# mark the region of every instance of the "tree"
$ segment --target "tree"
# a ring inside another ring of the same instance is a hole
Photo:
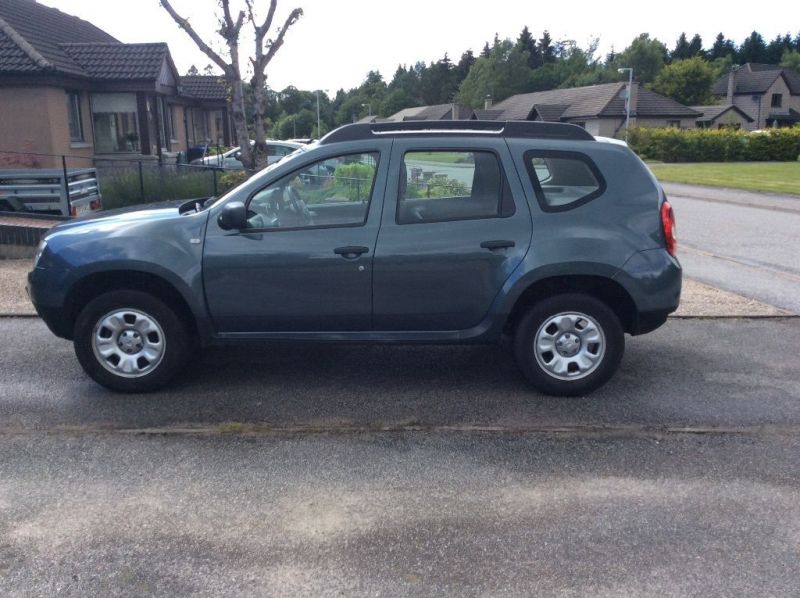
[[[666,46],[656,38],[651,39],[648,33],[643,33],[638,36],[623,52],[619,54],[613,68],[624,67],[633,67],[635,76],[643,83],[648,83],[653,81],[665,64],[668,54]]]
[[[787,34],[783,36],[779,35],[767,45],[765,59],[768,64],[778,64],[781,62],[784,52],[789,51],[793,49],[793,41],[791,35]]]
[[[730,56],[735,56],[737,51],[734,42],[725,38],[725,36],[720,32],[716,37],[715,41],[711,49],[708,53],[707,58],[712,61]]]
[[[476,59],[471,49],[464,52],[456,66],[455,70],[456,86],[459,86],[461,83],[467,76],[472,67],[475,63]]]
[[[212,60],[222,71],[231,94],[231,109],[238,142],[241,148],[241,160],[246,167],[255,168],[261,164],[251,150],[244,100],[244,86],[240,61],[240,42],[241,30],[246,20],[251,23],[255,33],[255,56],[250,58],[254,71],[251,87],[254,99],[255,135],[256,146],[265,149],[264,117],[266,102],[265,92],[266,67],[283,44],[286,32],[302,16],[302,9],[297,8],[292,10],[274,39],[266,37],[272,25],[277,7],[277,0],[271,0],[267,14],[263,21],[257,21],[253,9],[253,0],[245,0],[246,10],[240,10],[234,20],[229,0],[219,0],[222,11],[218,33],[227,47],[227,61],[217,52],[199,35],[186,18],[179,15],[172,6],[169,0],[160,0],[161,5],[180,28],[184,30],[202,52]],[[266,155],[263,155],[263,163],[266,163]]]
[[[186,74],[188,76],[197,76],[199,75],[199,71],[195,65],[191,65]]]
[[[699,56],[704,56],[703,45],[702,37],[696,33],[692,38],[689,44],[690,57]]]
[[[550,35],[548,30],[544,30],[542,37],[539,41],[538,47],[538,51],[541,58],[541,63],[546,64],[555,62],[556,58],[551,36]]]
[[[679,37],[673,50],[670,56],[671,60],[683,60],[691,57],[692,55],[690,46],[685,32],[682,32]]]
[[[539,67],[542,63],[536,41],[531,34],[527,26],[525,26],[521,32],[516,42],[516,48],[520,51],[525,51],[529,53],[528,66],[532,69]]]
[[[499,101],[513,94],[527,91],[530,85],[531,70],[528,66],[528,55],[526,51],[521,51],[509,40],[502,40],[492,49],[488,57],[480,56],[461,85],[457,97],[459,103],[475,107],[482,107],[487,95],[491,96],[495,101]]]
[[[796,50],[786,50],[783,55],[780,64],[783,67],[794,71],[800,73],[800,51]]]
[[[751,62],[756,63],[765,62],[767,58],[767,51],[766,44],[760,33],[753,31],[749,37],[743,42],[739,50],[739,59],[740,63],[746,63]]]
[[[698,55],[688,59],[676,61],[662,69],[651,86],[653,90],[686,105],[699,105],[711,103],[713,99],[711,92],[711,87],[714,80],[714,72],[711,66]]]

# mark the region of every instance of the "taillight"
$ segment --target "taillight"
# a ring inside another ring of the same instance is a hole
[[[662,227],[665,239],[666,249],[669,254],[674,256],[677,248],[676,225],[673,209],[668,201],[664,201],[661,206],[661,217]]]

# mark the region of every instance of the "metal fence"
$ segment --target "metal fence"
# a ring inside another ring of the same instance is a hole
[[[241,169],[224,168],[220,166],[199,165],[163,158],[115,157],[111,159],[105,159],[75,155],[58,155],[0,150],[0,169],[20,171],[28,169],[38,171],[45,168],[62,170],[66,173],[85,168],[95,168],[97,173],[97,180],[104,208],[109,209],[142,203],[170,200],[202,198],[219,195],[224,184],[223,177],[229,172],[241,171]]]

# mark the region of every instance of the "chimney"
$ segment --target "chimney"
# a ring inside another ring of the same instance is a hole
[[[735,76],[737,67],[733,67],[729,72],[728,76],[727,95],[727,103],[732,105],[734,103],[735,85]]]
[[[485,98],[484,105],[484,110],[488,110],[491,108],[493,100],[492,101],[492,96],[488,93]]]

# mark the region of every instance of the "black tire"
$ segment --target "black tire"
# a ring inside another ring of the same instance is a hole
[[[514,338],[515,357],[522,372],[532,385],[545,394],[557,396],[576,396],[588,394],[605,384],[614,374],[618,368],[624,353],[625,340],[622,326],[617,316],[604,302],[586,294],[572,293],[549,297],[533,305],[516,326]],[[535,343],[540,328],[550,337],[562,338],[560,331],[553,334],[547,332],[552,327],[541,328],[552,319],[563,314],[583,314],[594,320],[593,324],[599,329],[604,347],[601,352],[599,343],[588,343],[580,338],[567,337],[565,341],[576,343],[579,352],[584,346],[596,352],[598,359],[584,372],[567,372],[561,375],[570,379],[561,379],[545,367],[552,364],[553,354],[571,367],[580,370],[578,362],[570,362],[574,358],[549,351],[542,351],[537,359]]]
[[[185,364],[191,352],[191,337],[185,324],[169,306],[159,299],[144,292],[132,290],[117,290],[100,295],[87,304],[78,316],[74,330],[74,349],[79,362],[89,376],[103,386],[114,391],[129,393],[151,392],[168,384]],[[93,338],[103,318],[116,310],[136,312],[154,321],[161,330],[153,334],[156,341],[162,336],[163,348],[159,354],[159,358],[151,363],[145,358],[143,362],[145,371],[132,373],[137,377],[127,377],[121,372],[116,374],[108,369],[114,367],[113,361],[106,358],[107,368],[95,352]]]

